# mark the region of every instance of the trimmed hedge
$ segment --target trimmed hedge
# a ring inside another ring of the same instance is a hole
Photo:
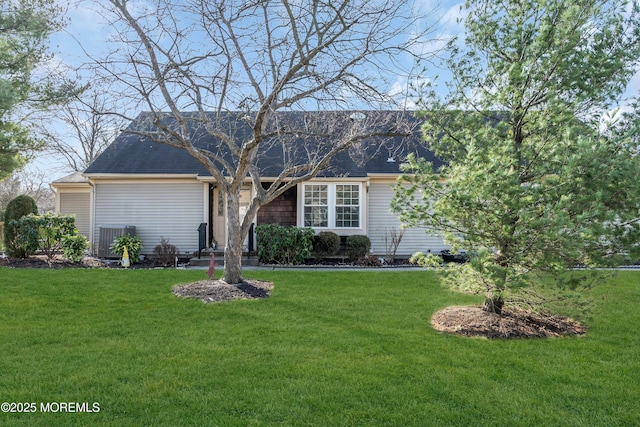
[[[335,233],[330,231],[323,231],[314,237],[314,253],[317,261],[321,262],[328,256],[335,255],[338,251],[340,247],[341,240],[339,236]]]
[[[368,254],[371,248],[371,242],[369,238],[365,235],[353,235],[346,238],[346,254],[351,262],[354,262]]]
[[[259,261],[265,264],[282,264],[289,265],[300,264],[310,257],[313,247],[314,231],[310,228],[284,227],[277,224],[265,224],[256,226],[256,231]]]

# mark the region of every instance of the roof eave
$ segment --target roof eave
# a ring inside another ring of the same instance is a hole
[[[127,174],[121,173],[85,173],[84,176],[92,180],[101,179],[165,179],[169,178],[174,179],[196,179],[200,176],[197,174],[178,174],[162,173],[160,174],[156,173],[152,174],[138,173]]]

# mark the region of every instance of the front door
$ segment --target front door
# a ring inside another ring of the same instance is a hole
[[[213,193],[213,237],[217,243],[217,249],[224,249],[225,245],[226,228],[225,213],[226,210],[225,195],[223,191],[216,187]]]
[[[218,249],[224,249],[226,242],[226,195],[222,190],[216,187],[213,192],[213,238],[216,240]],[[240,221],[242,221],[244,217],[251,200],[251,188],[241,190],[240,195]]]

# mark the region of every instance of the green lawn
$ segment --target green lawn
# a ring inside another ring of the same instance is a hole
[[[205,305],[199,301],[178,299],[169,292],[173,285],[205,278],[205,271],[35,270],[0,269],[0,402],[36,403],[37,413],[0,413],[0,425],[101,425],[342,426],[480,426],[631,426],[640,424],[640,273],[622,272],[614,283],[597,290],[598,307],[589,321],[590,331],[585,337],[500,341],[442,335],[429,327],[430,316],[442,306],[480,301],[442,289],[430,272],[346,272],[248,271],[245,276],[275,282],[271,299]],[[90,413],[41,413],[40,403],[97,402],[101,411]]]

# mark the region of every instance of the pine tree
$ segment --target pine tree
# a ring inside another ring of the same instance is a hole
[[[447,279],[460,288],[486,294],[486,308],[499,314],[506,302],[529,304],[560,301],[570,293],[580,294],[589,282],[582,276],[564,274],[566,269],[579,265],[590,267],[606,265],[631,246],[638,231],[637,217],[640,204],[640,167],[632,132],[602,132],[600,118],[619,101],[640,57],[637,3],[592,0],[517,0],[506,2],[472,0],[466,1],[466,46],[459,48],[452,42],[449,66],[454,76],[446,99],[423,103],[425,141],[447,164],[438,170],[417,159],[411,159],[394,203],[406,225],[421,225],[444,234],[451,246],[468,250],[471,260]],[[554,297],[544,290],[553,282]]]

